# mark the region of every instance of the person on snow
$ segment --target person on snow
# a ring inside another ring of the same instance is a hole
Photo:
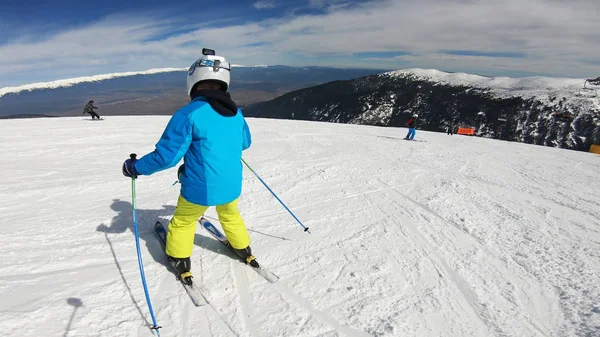
[[[239,257],[255,268],[259,266],[250,248],[250,239],[247,229],[238,209],[238,202],[242,188],[242,152],[251,146],[251,134],[242,112],[232,100],[228,91],[230,80],[230,65],[224,57],[216,56],[213,50],[203,48],[203,55],[190,66],[187,76],[187,93],[192,101],[174,113],[156,146],[155,150],[137,160],[127,158],[122,167],[123,174],[134,179],[141,175],[149,175],[174,166],[183,158],[183,163],[177,171],[181,187],[176,209],[167,229],[166,252],[169,260],[176,268],[180,278],[191,284],[191,257],[193,249],[196,225],[199,219],[209,207],[216,206],[219,221],[229,242]]]
[[[447,135],[453,135],[454,133],[454,121],[452,121],[452,123],[451,121],[447,127]]]
[[[87,113],[91,115],[92,116],[92,120],[95,118],[100,119],[100,116],[93,110],[95,109],[99,109],[92,104],[94,104],[94,100],[90,100],[85,106],[83,110],[83,114]]]
[[[408,127],[409,127],[409,131],[404,139],[407,140],[413,140],[416,133],[415,127],[416,129],[416,124],[418,116],[416,113],[412,115],[412,116],[407,122],[405,125]]]

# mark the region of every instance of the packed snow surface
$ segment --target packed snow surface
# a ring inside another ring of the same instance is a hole
[[[151,301],[162,336],[520,336],[600,336],[600,155],[472,137],[417,131],[416,141],[403,141],[407,129],[249,118],[254,141],[244,158],[312,232],[307,234],[249,171],[244,171],[244,189],[240,204],[258,260],[282,279],[272,285],[230,255],[205,231],[198,226],[191,268],[210,305],[196,308],[166,265],[165,257],[151,229],[156,219],[167,223],[173,212],[179,192],[174,168],[136,180],[141,249]],[[0,121],[0,210],[4,217],[0,232],[0,335],[5,336],[152,336],[150,315],[139,272],[133,231],[131,181],[121,175],[121,164],[134,151],[140,156],[152,150],[169,118],[164,116],[136,116],[93,121],[82,117]],[[206,216],[216,218],[213,208]]]

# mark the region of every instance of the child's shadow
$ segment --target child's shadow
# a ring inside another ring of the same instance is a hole
[[[160,263],[166,266],[166,258],[161,246],[154,233],[154,225],[156,221],[167,222],[174,212],[176,206],[163,205],[163,209],[154,210],[144,209],[136,209],[138,225],[138,232],[140,240],[140,246],[144,243],[147,250],[155,261]],[[134,234],[133,212],[132,203],[118,199],[114,199],[111,205],[111,209],[117,213],[113,218],[108,226],[103,223],[97,227],[97,231],[105,233],[107,240],[112,247],[108,234],[117,234],[129,231]],[[117,264],[115,253],[113,250],[113,255]]]
[[[147,319],[139,305],[137,300],[133,293],[123,272],[122,268],[111,240],[112,234],[116,234],[123,233],[129,230],[134,234],[133,214],[132,203],[115,199],[111,205],[111,209],[115,211],[117,215],[113,217],[109,226],[103,223],[97,227],[97,231],[104,233],[107,242],[109,246],[116,266],[123,283],[127,290],[130,298],[142,318],[148,327],[153,326]],[[165,205],[162,210],[151,210],[137,209],[138,231],[140,242],[145,242],[147,250],[155,261],[167,267],[167,262],[166,257],[159,242],[155,237],[154,232],[154,223],[166,215],[173,214],[175,207]],[[145,256],[144,251],[141,256]]]
[[[162,209],[155,210],[147,209],[136,209],[140,242],[144,242],[147,250],[155,261],[167,266],[167,259],[164,251],[154,232],[154,224],[159,220],[167,229],[169,221],[175,210],[175,206],[167,205],[163,205]],[[132,203],[118,199],[114,199],[110,208],[118,214],[112,218],[110,226],[103,223],[97,227],[97,231],[107,234],[114,234],[123,233],[129,231],[134,234]],[[212,238],[196,233],[194,239],[194,244],[204,249],[236,259],[236,258],[223,244]],[[201,225],[197,222],[197,232],[203,230]],[[106,234],[107,239],[112,249],[112,244]],[[213,224],[217,225],[219,223],[213,220]],[[115,255],[115,262],[118,263]]]

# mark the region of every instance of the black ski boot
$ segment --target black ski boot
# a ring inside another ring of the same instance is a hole
[[[236,249],[232,247],[235,253],[244,261],[251,266],[255,268],[259,268],[260,266],[256,260],[256,257],[252,254],[250,246],[249,246],[244,249]]]
[[[182,280],[185,284],[192,285],[192,273],[190,272],[191,268],[191,262],[190,258],[176,258],[168,256],[169,261],[176,271],[178,278]]]

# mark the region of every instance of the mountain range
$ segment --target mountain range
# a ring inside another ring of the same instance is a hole
[[[81,115],[83,107],[89,99],[94,99],[101,115],[171,114],[189,101],[185,89],[186,68],[168,68],[166,69],[153,69],[141,72],[122,73],[101,75],[42,83],[37,83],[16,87],[0,88],[0,117],[29,117],[30,115],[67,116]],[[325,67],[294,67],[274,66],[233,67],[231,77],[231,97],[242,107],[251,103],[269,100],[287,92],[335,80],[350,79],[381,72],[375,69],[344,69]]]
[[[409,117],[415,113],[419,115],[417,129],[432,131],[444,131],[461,127],[473,128],[477,136],[585,151],[593,144],[600,144],[600,87],[584,87],[585,79],[567,79],[543,77],[510,78],[506,77],[488,77],[462,73],[452,73],[429,69],[409,69],[383,72],[375,69],[341,69],[325,67],[260,66],[256,67],[238,66],[232,70],[231,95],[248,117],[290,119],[383,126],[404,126]],[[185,69],[168,68],[136,73],[109,74],[90,77],[0,89],[0,118],[14,117],[59,116],[79,115],[88,99],[95,99],[100,115],[169,115],[188,101],[184,87]]]
[[[371,75],[350,80],[340,80],[288,93],[269,101],[252,104],[244,108],[245,115],[255,117],[292,119],[329,122],[386,126],[403,126],[412,114],[418,114],[418,129],[433,131],[444,131],[448,128],[466,127],[475,129],[478,136],[587,151],[592,143],[600,143],[600,102],[595,88],[584,88],[584,79],[561,79],[542,77],[510,78],[506,77],[486,77],[461,73],[449,73],[436,70],[408,69]]]

